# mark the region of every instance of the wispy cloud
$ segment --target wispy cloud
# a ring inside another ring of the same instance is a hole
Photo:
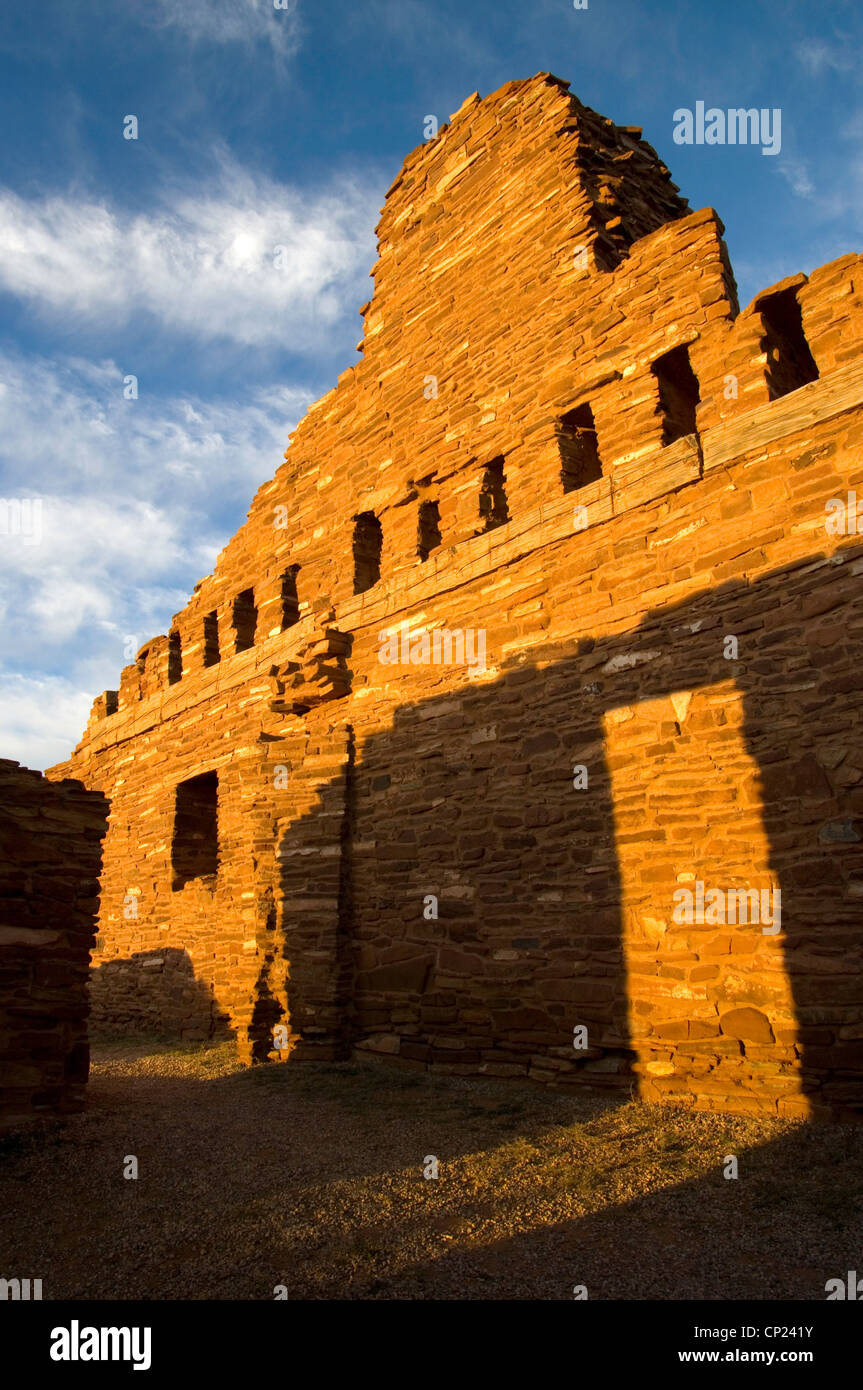
[[[299,0],[234,0],[161,0],[151,1],[150,7],[138,12],[138,17],[154,26],[171,29],[196,42],[251,45],[263,41],[277,54],[286,56],[296,50],[300,40]]]
[[[421,51],[431,60],[455,54],[466,69],[493,63],[499,53],[491,40],[488,22],[470,23],[474,17],[468,6],[463,6],[458,20],[430,0],[367,0],[363,6],[353,7],[352,26],[384,32],[388,44],[395,44],[413,55]]]
[[[863,109],[858,109],[853,112],[840,128],[839,134],[843,138],[857,142],[863,141]]]
[[[809,37],[797,44],[795,50],[797,58],[809,75],[816,78],[832,72],[849,72],[857,66],[858,58],[853,46],[839,39],[830,41],[819,38]]]
[[[373,226],[379,206],[379,191],[350,180],[311,196],[227,164],[214,188],[174,194],[161,209],[133,214],[102,203],[58,195],[30,201],[9,190],[0,191],[0,287],[58,319],[118,328],[140,314],[151,315],[164,330],[201,341],[229,340],[246,347],[283,345],[289,330],[294,346],[316,345],[365,290],[359,281],[374,259]]]
[[[776,171],[786,180],[794,194],[808,204],[808,212],[820,230],[828,223],[836,224],[837,236],[847,241],[846,249],[854,249],[859,240],[859,225],[863,210],[863,162],[858,149],[863,130],[863,111],[852,112],[838,131],[839,140],[821,142],[817,160],[813,161],[796,154],[784,153],[777,162]],[[812,260],[815,265],[826,258],[814,245]],[[847,153],[842,141],[849,141],[853,148]],[[817,182],[812,172],[813,162],[816,166]]]
[[[816,195],[816,190],[811,178],[808,167],[805,160],[795,157],[791,158],[785,157],[777,165],[777,171],[787,182],[796,196],[806,199],[813,199]]]
[[[34,746],[50,732],[50,746],[35,766],[64,756],[78,740],[92,697],[107,686],[114,686],[133,649],[167,627],[171,615],[185,603],[193,583],[211,569],[217,554],[243,518],[256,484],[273,474],[281,459],[289,432],[308,403],[308,393],[282,388],[261,389],[246,405],[224,400],[214,404],[187,397],[123,399],[122,371],[113,362],[55,361],[8,355],[0,358],[0,463],[3,497],[41,499],[41,540],[35,545],[25,535],[0,534],[0,725],[4,730],[3,754],[34,763]],[[62,685],[63,695],[48,726],[40,693]]]
[[[76,358],[50,359],[8,354],[0,356],[0,458],[5,488],[35,485],[80,496],[89,483],[110,483],[112,494],[152,501],[169,492],[175,504],[221,492],[229,504],[243,497],[279,463],[290,430],[309,401],[309,392],[282,386],[262,387],[241,404],[228,398],[208,403],[192,396],[155,397],[142,390],[139,400],[124,399],[123,371],[114,361],[92,362]]]
[[[93,697],[73,682],[61,676],[42,678],[0,673],[0,726],[3,730],[3,756],[13,758],[27,767],[43,769],[68,757],[84,729]],[[66,730],[77,731],[70,737]]]

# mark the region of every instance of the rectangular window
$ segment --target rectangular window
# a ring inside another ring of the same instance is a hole
[[[480,534],[491,530],[510,521],[505,488],[504,458],[500,456],[491,461],[484,470],[479,499],[479,508],[481,523]]]
[[[819,374],[803,330],[801,309],[795,291],[791,289],[768,297],[758,303],[764,329],[761,346],[767,357],[766,374],[769,399],[777,399],[818,378]]]
[[[203,654],[205,667],[209,667],[218,663],[220,658],[218,616],[216,610],[204,616]]]
[[[658,400],[657,411],[662,423],[662,444],[667,445],[681,438],[696,432],[696,409],[700,399],[698,383],[691,366],[687,347],[683,345],[662,356],[652,364],[651,370],[658,383]]]
[[[282,616],[281,625],[283,631],[297,623],[300,617],[297,583],[297,575],[301,566],[295,564],[289,567],[282,576],[281,585],[281,594]]]
[[[211,771],[177,784],[171,858],[174,891],[195,879],[214,877],[218,870],[218,773]]]
[[[380,522],[373,512],[364,512],[354,518],[353,554],[354,560],[354,594],[359,595],[372,587],[380,580],[380,566],[382,550],[382,528]]]
[[[561,477],[564,493],[575,491],[602,477],[602,467],[599,455],[594,417],[590,405],[585,403],[577,407],[562,417],[557,430],[561,461]]]
[[[168,663],[168,678],[169,684],[177,683],[182,678],[182,646],[180,632],[175,630],[169,633]]]
[[[241,652],[254,647],[257,623],[257,610],[254,600],[254,589],[247,589],[238,594],[235,599],[233,607],[233,626],[235,634],[235,652]]]
[[[433,550],[439,547],[441,543],[440,518],[439,504],[434,501],[425,501],[420,504],[418,518],[417,553],[420,559],[425,561]]]

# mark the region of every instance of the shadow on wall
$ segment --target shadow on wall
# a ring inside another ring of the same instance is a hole
[[[499,676],[396,711],[392,728],[361,743],[343,802],[352,840],[362,845],[339,897],[339,920],[322,925],[318,947],[351,937],[352,979],[309,956],[315,943],[306,929],[298,938],[291,923],[331,880],[334,838],[303,858],[304,880],[287,894],[284,931],[292,1028],[300,1032],[330,1004],[339,1003],[342,1048],[361,1042],[421,1064],[628,1088],[633,1060],[648,1097],[738,1099],[745,1109],[773,1097],[788,1114],[807,1113],[800,1089],[827,1115],[863,1109],[863,616],[862,547],[849,545],[749,580],[736,579],[647,615],[635,632],[535,648]],[[715,915],[689,925],[674,919],[677,890],[710,891],[765,889],[761,916],[731,925]],[[587,1025],[590,1047],[578,1065],[571,1060],[574,1025]],[[422,903],[430,893],[439,898],[438,918],[425,920]],[[588,788],[573,788],[575,764],[588,770]],[[271,1028],[275,1010],[264,1001],[261,1016]],[[781,906],[781,932],[765,931]],[[338,1000],[325,996],[338,976]]]
[[[166,948],[162,950],[139,952],[128,958],[110,959],[90,970],[90,1035],[95,1039],[135,1036],[184,1038],[190,1040],[224,1040],[234,1036],[228,1019],[210,988],[195,976],[192,961],[186,949]]]

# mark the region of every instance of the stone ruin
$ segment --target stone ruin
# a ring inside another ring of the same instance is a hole
[[[583,106],[560,79],[544,74],[468,99],[437,136],[408,156],[385,201],[359,359],[299,423],[277,474],[258,489],[247,519],[164,635],[149,641],[95,705],[81,744],[49,777],[75,778],[110,801],[91,989],[95,1030],[202,1038],[232,1034],[244,1060],[380,1055],[404,1066],[613,1089],[704,1108],[810,1117],[852,1115],[863,1105],[863,555],[853,491],[863,482],[863,261],[856,253],[770,286],[740,312],[721,221],[712,209],[692,211],[636,127],[616,125]]]
[[[89,1066],[87,979],[98,903],[101,844],[106,828],[107,804],[103,795],[70,781],[54,783],[8,759],[0,763],[0,1132],[36,1117],[69,1113],[82,1108]]]

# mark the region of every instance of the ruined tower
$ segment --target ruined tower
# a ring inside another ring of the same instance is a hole
[[[201,1036],[229,1027],[244,1056],[345,1056],[353,1047],[446,1071],[525,1076],[565,1085],[639,1085],[647,1097],[795,1114],[858,1108],[863,1092],[861,685],[855,653],[863,627],[857,533],[829,529],[824,508],[859,484],[863,405],[861,258],[855,254],[767,289],[741,314],[718,216],[690,210],[638,128],[617,126],[582,105],[559,79],[544,74],[467,101],[435,138],[411,153],[387,195],[359,359],[305,415],[275,476],[258,490],[247,519],[184,608],[96,702],[83,742],[51,776],[74,776],[110,799],[92,992],[97,1026]],[[679,921],[677,893],[695,885],[781,902],[781,921]]]

